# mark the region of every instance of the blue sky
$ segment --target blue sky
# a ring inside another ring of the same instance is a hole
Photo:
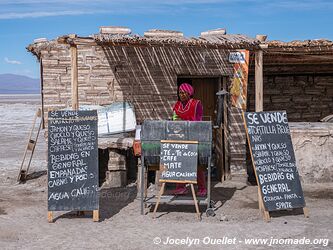
[[[164,1],[152,0],[53,0],[0,0],[0,74],[11,73],[39,78],[39,65],[35,57],[26,51],[25,47],[35,39],[43,37],[53,39],[62,35],[74,33],[83,36],[98,33],[100,26],[125,26],[131,28],[132,33],[143,35],[144,31],[155,28],[177,30],[182,31],[185,36],[199,36],[202,31],[219,28],[226,28],[229,34],[245,34],[253,37],[257,34],[267,34],[269,40],[280,40],[284,41],[314,39],[325,38],[333,41],[333,0],[220,0],[168,0]]]

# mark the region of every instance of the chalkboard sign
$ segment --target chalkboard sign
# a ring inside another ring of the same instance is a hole
[[[48,113],[48,211],[98,210],[98,173],[97,114],[97,110],[92,111],[52,111]]]
[[[252,159],[255,168],[258,184],[261,190],[262,198],[265,206],[268,211],[273,211],[305,207],[305,203],[302,189],[296,165],[295,157],[289,129],[287,115],[285,111],[276,111],[272,112],[245,112],[246,130],[248,137]]]
[[[145,120],[141,127],[141,131],[142,153],[145,157],[146,165],[159,165],[160,157],[160,140],[171,140],[194,141],[198,141],[198,164],[204,165],[208,163],[208,158],[211,157],[212,147],[212,125],[210,121],[174,121],[152,120]]]
[[[191,183],[197,183],[197,172],[198,150],[198,142],[184,141],[175,141],[161,140],[160,164],[160,168],[161,172],[160,178],[160,182],[168,182]]]

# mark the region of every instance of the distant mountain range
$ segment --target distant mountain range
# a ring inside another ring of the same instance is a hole
[[[0,74],[0,94],[36,94],[40,93],[40,81],[41,80],[32,78],[25,76],[13,74]]]

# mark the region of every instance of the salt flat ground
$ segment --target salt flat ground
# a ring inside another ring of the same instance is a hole
[[[46,145],[42,135],[39,139],[32,162],[30,173],[36,178],[29,180],[24,184],[17,184],[16,180],[34,114],[40,103],[38,96],[18,96],[14,97],[0,95],[0,135],[0,249],[154,249],[158,248],[173,249],[185,249],[189,247],[200,249],[333,249],[332,237],[333,199],[333,184],[323,184],[303,185],[307,206],[310,212],[310,217],[306,218],[300,213],[274,213],[270,223],[264,222],[258,210],[257,193],[257,187],[247,185],[244,178],[239,178],[215,184],[213,190],[213,200],[218,201],[219,206],[214,217],[207,217],[203,212],[201,221],[197,221],[194,214],[194,206],[161,206],[157,214],[158,218],[152,220],[151,212],[144,216],[140,216],[140,203],[136,195],[136,186],[130,186],[126,188],[105,189],[101,190],[100,207],[101,221],[97,223],[92,221],[91,214],[87,213],[81,217],[73,213],[55,212],[56,222],[51,224],[47,222],[47,180],[45,175],[47,167]],[[245,243],[246,239],[268,239],[267,244]],[[285,244],[284,239],[301,240],[299,244]],[[309,240],[311,244],[304,244],[303,240]],[[268,246],[272,239],[276,244]],[[206,211],[202,206],[201,211]]]

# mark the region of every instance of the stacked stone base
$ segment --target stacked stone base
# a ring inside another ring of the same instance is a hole
[[[105,180],[108,187],[123,187],[127,185],[127,175],[126,171],[120,170],[110,170],[106,171],[106,180]]]
[[[108,168],[106,172],[106,174],[105,181],[107,186],[112,187],[123,187],[127,185],[128,183],[132,178],[131,177],[133,174],[133,170],[136,170],[136,161],[131,150],[131,149],[126,150],[116,149],[109,149],[109,155]]]

